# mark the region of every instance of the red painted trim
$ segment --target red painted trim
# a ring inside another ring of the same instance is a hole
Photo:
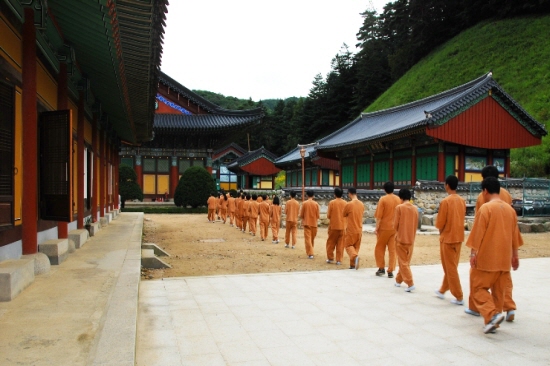
[[[137,182],[141,189],[143,190],[143,170],[142,165],[134,165],[134,167],[137,177]]]
[[[491,97],[487,97],[441,126],[434,128],[427,128],[426,134],[438,139],[455,143],[461,145],[492,149],[505,149],[525,147],[541,144],[541,137],[537,137],[533,135],[526,129],[496,101]]]
[[[85,126],[84,107],[84,95],[82,91],[79,94],[78,116],[77,139],[77,157],[78,161],[77,166],[77,183],[78,187],[77,198],[77,228],[80,229],[84,228],[84,212],[85,208],[84,199],[84,133]]]
[[[505,161],[505,171],[504,173],[506,177],[510,177],[510,151],[508,150],[506,154]]]
[[[183,114],[182,112],[176,109],[169,106],[163,102],[158,100],[157,99],[158,104],[158,108],[156,111],[157,114]]]
[[[58,80],[57,93],[58,91],[57,108],[59,110],[64,110],[68,109],[68,86],[67,67],[66,63],[60,63],[60,70],[58,76]],[[58,238],[68,238],[68,222],[57,222],[58,234]],[[71,179],[74,167],[71,165],[69,169],[70,173]]]
[[[464,181],[465,179],[465,160],[464,147],[459,147],[459,159],[458,176],[458,180],[460,181]]]
[[[25,20],[22,31],[22,103],[24,107],[22,113],[22,118],[24,127],[23,132],[23,172],[24,176],[23,183],[22,220],[24,228],[22,238],[22,244],[23,254],[33,254],[37,252],[38,206],[38,152],[37,95],[36,50],[36,32],[34,24],[34,12],[32,8],[24,8],[24,14]]]

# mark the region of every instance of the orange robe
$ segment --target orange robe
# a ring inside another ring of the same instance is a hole
[[[350,259],[350,266],[355,267],[355,260],[358,255],[360,249],[362,236],[364,205],[362,202],[355,198],[348,202],[344,208],[343,215],[346,220],[346,226],[344,240],[344,245],[347,253]]]
[[[256,235],[256,226],[259,213],[259,203],[256,201],[251,200],[249,204],[249,231],[254,235]]]
[[[286,202],[285,207],[286,221],[285,244],[288,245],[292,239],[292,244],[293,248],[296,244],[297,222],[300,204],[293,198],[292,198]]]
[[[278,241],[278,236],[280,225],[280,218],[282,209],[280,205],[273,205],[273,203],[270,207],[270,218],[272,233],[272,240],[274,241]]]
[[[230,221],[230,225],[233,226],[235,218],[236,205],[235,198],[233,197],[228,197],[228,209]]]
[[[246,228],[248,223],[249,223],[249,208],[251,201],[245,199],[242,206],[242,231],[246,232]]]
[[[463,292],[461,286],[457,268],[459,262],[462,242],[464,241],[464,221],[466,209],[466,205],[464,199],[456,194],[451,194],[443,199],[440,203],[439,211],[435,225],[440,231],[440,249],[441,261],[444,273],[443,280],[439,292],[443,294],[450,289],[452,295],[458,300],[463,300]]]
[[[517,216],[513,208],[507,203],[501,200],[492,200],[482,205],[475,217],[473,227],[466,244],[476,252],[476,263],[470,272],[472,290],[471,297],[476,309],[483,317],[487,325],[494,315],[500,312],[503,306],[506,284],[506,280],[510,273],[512,256],[513,251],[517,250],[522,243],[521,237],[517,223]]]
[[[412,257],[417,226],[418,224],[418,213],[417,208],[408,201],[399,205],[395,208],[394,225],[394,229],[396,232],[395,241],[396,239],[396,251],[399,268],[399,272],[396,277],[396,283],[400,283],[405,282],[409,287],[414,286],[414,282],[411,269],[410,268],[410,261]]]
[[[302,204],[299,216],[302,220],[302,225],[304,229],[304,238],[306,254],[309,256],[314,256],[314,242],[317,232],[317,223],[320,216],[320,211],[319,204],[311,198],[307,198],[309,199]]]
[[[347,202],[340,198],[335,198],[329,202],[327,214],[327,218],[330,220],[328,228],[328,237],[326,243],[327,260],[335,260],[334,253],[336,249],[336,261],[341,262],[343,258],[343,253],[345,221],[344,219],[343,212]]]
[[[393,227],[393,220],[395,212],[395,209],[401,202],[398,196],[391,193],[380,198],[374,215],[377,223],[377,241],[375,247],[374,254],[377,268],[385,268],[385,252],[387,247],[389,255],[388,272],[393,272],[395,268],[396,260],[395,235],[395,231]]]
[[[260,220],[260,236],[263,241],[268,235],[268,233],[270,210],[270,206],[268,202],[264,201],[259,204]]]
[[[214,196],[210,196],[207,201],[208,213],[208,221],[214,221],[215,219],[216,202],[216,198]]]

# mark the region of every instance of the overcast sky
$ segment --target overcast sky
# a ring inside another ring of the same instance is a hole
[[[339,51],[344,42],[355,52],[356,36],[363,22],[360,13],[373,7],[380,13],[388,0],[361,1],[357,0],[280,0],[276,1],[256,0],[171,0],[168,8],[161,70],[188,88],[204,90],[244,99],[251,98],[255,100],[307,96],[316,74],[321,73],[325,77],[330,68],[331,60]]]

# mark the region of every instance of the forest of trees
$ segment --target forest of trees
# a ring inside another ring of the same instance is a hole
[[[307,97],[256,103],[250,100],[232,109],[245,109],[261,106],[267,111],[263,123],[249,131],[252,150],[263,146],[279,156],[285,154],[299,143],[311,143],[329,134],[353,120],[379,96],[421,59],[443,43],[475,24],[488,19],[497,19],[550,12],[550,0],[466,0],[460,1],[438,0],[397,0],[387,4],[381,15],[371,9],[362,13],[363,23],[357,34],[358,51],[353,54],[345,43],[332,60],[330,72],[325,76],[318,74],[312,82],[312,87]],[[243,136],[237,143],[247,147],[247,137]],[[220,106],[232,108],[219,101]]]

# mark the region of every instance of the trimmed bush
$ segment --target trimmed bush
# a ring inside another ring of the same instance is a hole
[[[211,192],[216,192],[216,184],[210,173],[205,168],[198,166],[194,166],[189,168],[185,171],[180,179],[174,195],[174,202],[177,207],[185,206],[190,206],[194,208],[206,205],[207,200],[209,197]]]
[[[143,200],[143,194],[141,189],[137,182],[137,176],[133,168],[125,164],[121,164],[119,168],[119,193],[121,197],[121,208],[124,208],[124,204],[126,200],[135,200],[133,199]]]

